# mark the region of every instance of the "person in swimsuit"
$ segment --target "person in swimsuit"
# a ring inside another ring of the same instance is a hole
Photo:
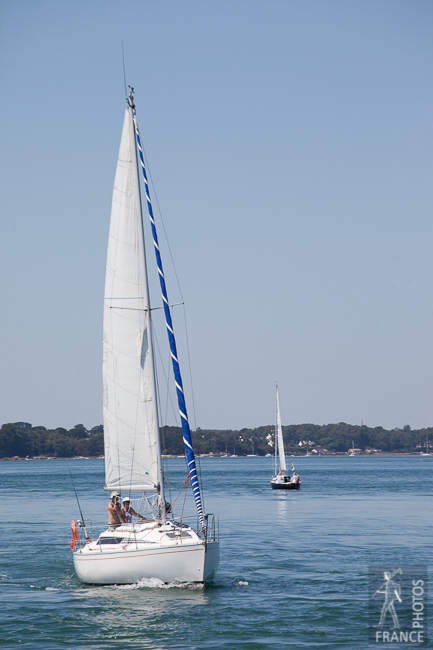
[[[127,521],[124,517],[121,509],[119,503],[120,494],[116,491],[112,491],[110,496],[110,500],[107,505],[108,519],[108,524],[110,528],[116,528],[123,523],[127,523]]]
[[[130,505],[130,499],[131,498],[127,497],[123,499],[123,506],[121,510],[122,515],[125,519],[126,522],[131,523],[132,521],[132,516],[133,516],[140,519],[145,521],[146,519],[145,517],[137,513],[136,512]]]

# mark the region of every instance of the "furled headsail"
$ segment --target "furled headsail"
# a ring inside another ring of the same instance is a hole
[[[157,234],[150,195],[145,163],[135,111],[135,107],[132,93],[130,93],[128,100],[131,108],[134,121],[139,158],[145,187],[146,199],[150,221],[162,297],[171,356],[177,394],[178,404],[182,427],[184,444],[190,478],[197,510],[201,525],[204,525],[204,515],[194,453],[192,446],[191,435],[187,412],[184,392],[177,352],[176,344],[171,315]]]

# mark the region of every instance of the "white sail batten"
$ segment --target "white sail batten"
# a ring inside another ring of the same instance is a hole
[[[104,307],[103,338],[103,407],[106,490],[155,492],[160,489],[159,446],[159,434],[155,403],[155,393],[149,325],[149,307],[138,179],[131,109],[126,109],[113,191],[106,269]]]
[[[276,409],[277,431],[278,448],[280,464],[280,469],[282,472],[286,472],[286,462],[284,448],[282,429],[280,411],[278,389],[278,385],[276,388]]]

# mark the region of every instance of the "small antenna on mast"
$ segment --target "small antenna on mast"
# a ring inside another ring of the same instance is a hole
[[[122,57],[123,65],[124,83],[125,97],[127,97],[127,88],[126,77],[125,64],[124,47],[123,40],[122,43]]]

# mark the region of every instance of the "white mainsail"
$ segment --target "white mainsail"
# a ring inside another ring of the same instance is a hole
[[[161,492],[159,427],[155,399],[148,293],[137,165],[135,153],[135,139],[131,110],[126,108],[113,192],[105,282],[103,348],[103,406],[106,490]]]
[[[286,464],[284,448],[282,429],[279,403],[278,384],[276,387],[276,412],[277,432],[278,448],[280,464],[280,469],[282,472],[286,472]]]

